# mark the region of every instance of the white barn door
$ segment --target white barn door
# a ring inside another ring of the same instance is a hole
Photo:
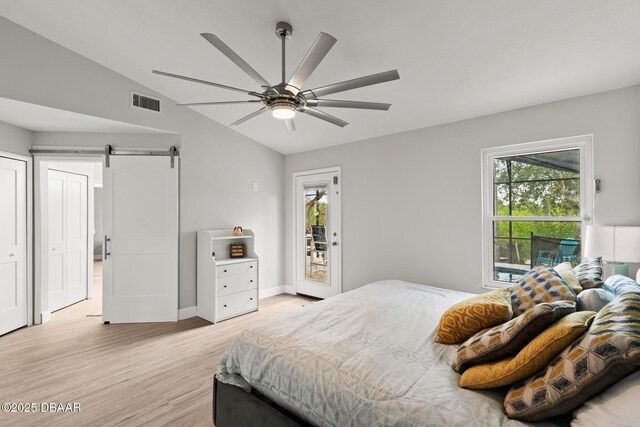
[[[26,193],[27,189],[26,180],[26,162],[0,157],[0,335],[21,327],[27,325],[27,291],[26,264],[27,260],[26,237],[26,218],[27,208]]]
[[[172,168],[168,157],[140,156],[123,156],[110,156],[109,167],[105,166],[103,178],[104,227],[105,233],[103,275],[103,321],[113,323],[160,322],[177,321],[178,313],[178,161]]]
[[[87,257],[88,221],[87,213],[88,207],[87,176],[54,170],[49,170],[49,195],[48,199],[49,223],[49,302],[50,310],[54,311],[83,300],[87,298]]]

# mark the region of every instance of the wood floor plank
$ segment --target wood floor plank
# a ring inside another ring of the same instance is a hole
[[[310,300],[301,296],[281,295],[261,300],[259,311],[213,325],[200,318],[187,319],[175,323],[103,325],[99,316],[101,305],[101,289],[97,287],[94,299],[84,301],[54,313],[50,322],[16,331],[0,337],[0,402],[32,402],[81,403],[81,413],[0,413],[0,426],[104,426],[139,425],[212,426],[212,377],[226,347],[234,336],[254,323],[300,307]]]

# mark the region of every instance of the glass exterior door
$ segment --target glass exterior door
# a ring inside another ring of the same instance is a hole
[[[324,184],[314,185],[304,185],[303,191],[305,214],[305,246],[303,249],[305,252],[305,279],[325,284],[329,283],[329,278],[328,274],[329,270],[330,254],[328,250],[327,232],[329,228],[328,219],[328,185]]]
[[[296,176],[296,192],[295,196],[296,210],[296,292],[320,298],[326,298],[340,293],[340,253],[339,238],[340,196],[337,171]]]

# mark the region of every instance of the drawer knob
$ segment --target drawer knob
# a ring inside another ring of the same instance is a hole
[[[255,266],[251,265],[250,268],[253,268]]]
[[[253,283],[253,280],[250,280],[250,283]]]
[[[224,272],[226,273],[227,271],[225,268]]]
[[[224,303],[224,307],[227,307],[226,303],[225,305]]]
[[[227,288],[227,285],[224,285],[223,288]]]
[[[251,302],[253,299],[254,298],[250,298]]]

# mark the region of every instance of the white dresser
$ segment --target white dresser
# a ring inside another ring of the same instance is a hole
[[[258,296],[259,292],[258,273],[259,260],[254,251],[254,236],[252,231],[245,229],[242,236],[234,236],[232,230],[201,230],[197,232],[197,315],[213,323],[250,312],[258,310]],[[230,258],[230,244],[245,244],[245,254],[243,258]]]

